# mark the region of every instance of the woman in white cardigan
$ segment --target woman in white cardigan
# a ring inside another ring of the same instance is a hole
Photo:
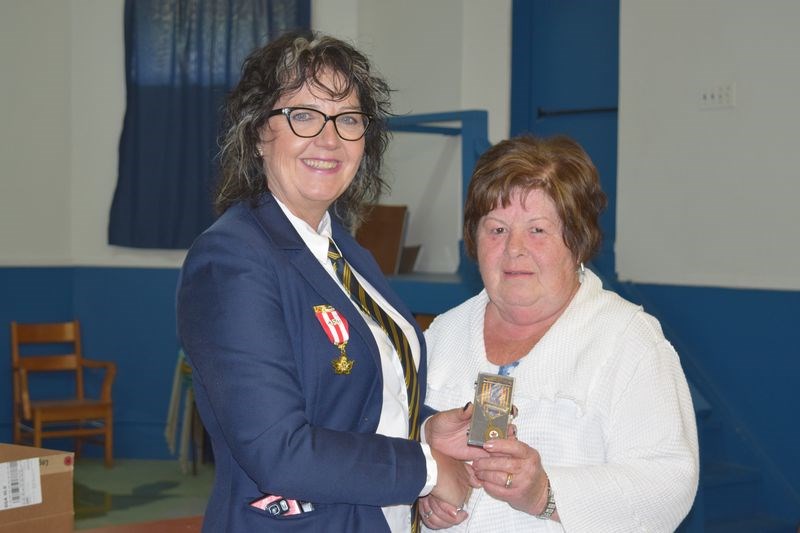
[[[607,203],[594,166],[582,147],[565,137],[542,139],[525,136],[498,143],[481,157],[472,176],[465,209],[464,238],[468,254],[477,259],[485,289],[467,302],[437,317],[426,333],[429,357],[428,404],[443,410],[472,400],[478,371],[514,376],[515,435],[486,443],[487,457],[473,461],[474,474],[482,484],[460,510],[430,497],[421,500],[420,511],[426,528],[481,532],[536,531],[605,532],[638,531],[673,531],[690,510],[697,489],[698,449],[693,406],[678,356],[661,331],[658,321],[635,305],[604,289],[599,278],[584,266],[598,250],[601,238],[598,216]]]

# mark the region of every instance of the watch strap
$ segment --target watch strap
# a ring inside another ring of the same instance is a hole
[[[539,519],[545,520],[549,520],[555,511],[556,509],[556,504],[553,492],[548,477],[547,486],[547,502],[545,507],[541,514],[533,515]]]

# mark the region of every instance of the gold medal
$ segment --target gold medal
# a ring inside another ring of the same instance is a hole
[[[342,375],[349,375],[356,361],[348,358],[345,352],[344,344],[339,345],[341,352],[339,357],[331,361],[335,374]]]
[[[326,305],[314,306],[314,311],[318,319],[329,339],[340,351],[340,355],[331,361],[334,373],[338,375],[349,375],[356,361],[348,358],[345,350],[349,337],[349,325],[344,317],[340,315],[332,306]]]

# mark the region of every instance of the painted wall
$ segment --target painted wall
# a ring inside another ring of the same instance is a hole
[[[83,348],[86,357],[116,362],[118,372],[114,385],[115,451],[116,457],[155,458],[169,457],[163,432],[178,350],[174,312],[174,295],[178,272],[175,268],[145,268],[67,267],[0,267],[0,324],[8,324],[13,320],[20,322],[59,321],[76,317],[81,319]],[[0,329],[0,344],[3,353],[0,375],[3,393],[0,397],[0,441],[11,441],[10,422],[11,418],[9,328],[3,325]],[[87,379],[87,387],[99,385],[99,379]],[[99,448],[90,448],[87,453],[99,453]]]
[[[800,3],[781,0],[754,2],[743,0],[716,0],[694,1],[622,0],[620,30],[620,80],[617,267],[621,279],[641,282],[707,286],[800,290],[800,250],[797,246],[800,211],[795,204],[800,192],[800,154],[795,145],[800,114],[795,96],[800,92],[800,70],[794,68],[800,37],[795,25],[800,16]]]
[[[70,3],[34,0],[30,2],[3,2],[0,6],[0,67],[2,74],[0,85],[0,173],[0,263],[5,264],[62,264],[69,259],[71,251],[71,175],[70,30]]]

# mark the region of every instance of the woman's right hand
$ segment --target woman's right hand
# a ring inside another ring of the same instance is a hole
[[[487,442],[483,447],[490,452],[490,457],[474,461],[473,466],[474,475],[482,482],[484,491],[494,498],[506,502],[513,508],[529,514],[536,515],[544,511],[547,502],[549,481],[541,462],[541,457],[538,451],[525,443],[516,439],[515,434],[506,439],[495,439]],[[558,520],[557,510],[552,516],[551,520]]]
[[[426,441],[432,448],[449,456],[463,461],[476,459],[490,455],[480,447],[467,445],[468,431],[474,407],[470,401],[465,407],[452,409],[435,414],[426,421],[425,430]]]

